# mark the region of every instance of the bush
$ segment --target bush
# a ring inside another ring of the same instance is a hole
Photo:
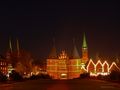
[[[53,79],[47,74],[42,74],[38,75],[33,75],[29,78],[33,80],[36,79]]]
[[[99,75],[98,74],[97,79],[104,80],[109,80],[109,75],[103,76],[104,75]]]
[[[0,73],[0,82],[8,81],[7,80],[7,76],[5,75],[1,72]]]
[[[38,79],[41,78],[37,75],[38,76],[34,75],[33,75],[29,78],[32,80]]]
[[[120,80],[120,72],[116,71],[112,71],[110,74],[110,79],[113,80]]]
[[[90,76],[90,74],[88,73],[82,73],[84,74],[80,74],[80,78],[89,78]]]
[[[44,79],[51,79],[51,77],[47,74],[41,74],[40,77]]]
[[[23,77],[17,72],[13,70],[9,77],[11,81],[12,80],[15,81],[19,81],[23,80]]]

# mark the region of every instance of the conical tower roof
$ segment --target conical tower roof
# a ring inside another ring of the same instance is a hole
[[[75,59],[76,59],[80,58],[77,48],[75,44],[75,40],[73,40],[73,45],[74,45],[72,58]]]
[[[20,40],[16,39],[16,43],[17,53],[18,58],[20,55],[20,48],[19,41]]]
[[[48,58],[53,59],[57,58],[57,52],[55,44],[55,41],[53,39],[53,44],[54,44],[52,49],[48,57]]]
[[[9,49],[12,54],[12,47],[11,36],[9,39]]]
[[[83,39],[83,43],[82,48],[87,48],[87,45],[85,33],[84,34]]]

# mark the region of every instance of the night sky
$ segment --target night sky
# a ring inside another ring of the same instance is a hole
[[[66,2],[50,2],[50,0],[49,1],[41,1],[37,2],[33,1],[24,1],[10,2],[12,1],[6,2],[1,2],[0,5],[0,54],[4,54],[7,50],[8,48],[8,44],[9,36],[10,38],[11,36],[14,49],[15,51],[15,41],[17,37],[19,40],[21,49],[24,49],[32,53],[36,60],[37,59],[41,60],[47,57],[53,45],[53,37],[55,40],[56,48],[58,49],[58,53],[62,50],[66,50],[68,54],[70,54],[73,48],[73,41],[72,43],[73,38],[75,38],[75,42],[81,56],[81,50],[83,35],[84,31],[86,33],[87,43],[88,43],[89,57],[95,57],[96,53],[103,54],[101,55],[107,56],[116,55],[120,55],[120,17],[120,9],[119,3],[114,1],[105,2],[99,1],[101,2],[92,2],[88,1],[80,2],[70,2],[72,1]]]

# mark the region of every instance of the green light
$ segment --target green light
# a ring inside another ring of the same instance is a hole
[[[82,47],[85,48],[87,48],[86,37],[85,36],[85,32],[83,38],[83,43]]]

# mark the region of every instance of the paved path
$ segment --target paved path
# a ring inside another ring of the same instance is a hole
[[[30,81],[20,82],[12,84],[1,84],[0,86],[0,90],[120,90],[120,84],[112,83],[103,81],[93,80],[32,80]]]

